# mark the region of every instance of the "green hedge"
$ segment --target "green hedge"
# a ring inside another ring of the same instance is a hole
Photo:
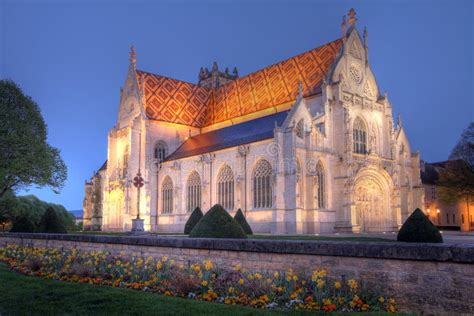
[[[421,210],[417,208],[407,219],[403,225],[398,233],[397,238],[398,241],[411,242],[434,243],[443,243],[443,239],[441,234],[438,229],[428,218]]]
[[[240,225],[244,231],[247,235],[252,235],[253,233],[253,232],[244,215],[241,209],[239,208],[236,213],[234,217],[234,218]]]
[[[207,238],[236,238],[243,239],[247,238],[246,234],[242,228],[226,211],[221,205],[217,204],[211,208],[192,230],[188,237]]]
[[[184,232],[184,234],[189,234],[196,225],[204,216],[200,208],[198,207],[196,207],[193,212],[192,212],[185,225]]]
[[[9,232],[15,232],[32,233],[36,231],[36,227],[35,226],[28,217],[22,215],[14,218],[12,227]]]

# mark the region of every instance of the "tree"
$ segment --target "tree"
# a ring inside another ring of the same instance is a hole
[[[420,242],[439,243],[443,243],[443,238],[438,229],[428,218],[421,210],[417,208],[407,219],[403,225],[398,233],[397,238],[398,241],[411,242]]]
[[[40,232],[45,233],[59,233],[63,234],[68,232],[67,231],[66,229],[63,225],[56,211],[52,206],[48,206],[48,207],[42,217],[40,223],[39,228]]]
[[[469,224],[468,229],[470,229],[471,221],[470,211],[469,207],[470,201],[474,196],[474,168],[469,165],[465,160],[454,160],[447,162],[444,168],[440,169],[437,183],[438,187],[438,193],[442,201],[450,204],[462,201],[466,203]]]
[[[34,184],[40,187],[50,186],[56,193],[62,188],[67,177],[67,168],[60,156],[59,150],[47,144],[47,127],[42,116],[38,105],[28,96],[24,95],[21,89],[13,82],[9,80],[0,80],[0,195],[0,199],[9,189],[14,191]]]
[[[189,234],[196,225],[201,219],[204,216],[200,208],[198,207],[197,206],[191,214],[185,225],[184,232],[185,234]]]
[[[234,218],[240,225],[244,231],[247,235],[252,235],[253,233],[253,232],[244,215],[242,212],[243,211],[239,208],[236,213],[234,217]]]
[[[8,223],[13,221],[15,212],[14,212],[16,204],[16,199],[15,195],[13,191],[9,190],[4,194],[2,198],[0,198],[0,224],[2,227],[2,231],[5,231],[5,227]]]
[[[23,215],[20,215],[22,216],[16,217],[13,221],[13,225],[10,231],[11,232],[24,232],[31,233],[35,232],[36,228],[29,218]]]
[[[463,132],[458,142],[451,152],[450,157],[449,155],[449,160],[463,160],[467,162],[471,167],[474,167],[474,122],[471,122],[468,126]]]

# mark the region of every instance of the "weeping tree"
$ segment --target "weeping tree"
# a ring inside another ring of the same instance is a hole
[[[0,198],[10,190],[15,191],[23,187],[34,185],[41,187],[50,187],[57,193],[64,185],[67,175],[67,168],[60,156],[59,150],[47,143],[47,127],[44,121],[37,103],[28,96],[11,80],[0,80],[0,194]]]
[[[474,167],[474,122],[471,122],[468,126],[463,132],[458,142],[451,152],[449,158],[451,160],[462,160],[472,167]]]

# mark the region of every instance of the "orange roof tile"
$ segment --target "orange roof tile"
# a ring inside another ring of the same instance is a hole
[[[147,116],[152,119],[188,125],[196,127],[202,127],[217,123],[295,100],[298,92],[298,82],[301,81],[303,85],[303,95],[308,96],[316,93],[324,77],[328,72],[342,45],[342,40],[340,39],[275,64],[216,88],[210,89],[193,84],[141,71],[137,71],[139,82],[143,79],[144,85]]]

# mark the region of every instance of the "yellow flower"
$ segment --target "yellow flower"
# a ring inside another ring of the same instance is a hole
[[[162,258],[162,262],[166,262],[168,259],[168,257],[167,256],[163,256]]]
[[[239,281],[240,286],[241,285],[244,284],[244,279],[241,278]]]
[[[162,267],[162,264],[163,263],[159,262],[156,264],[156,267],[159,271]]]
[[[318,279],[317,283],[317,287],[321,289],[325,284],[325,281],[321,279]]]
[[[260,279],[262,278],[262,275],[259,273],[255,273],[255,278],[259,280]]]
[[[271,278],[267,278],[266,281],[269,285],[270,284],[273,282]]]
[[[299,276],[295,275],[294,274],[293,279],[295,282],[298,281],[298,277]]]
[[[211,270],[214,266],[212,262],[213,261],[207,260],[204,261],[204,266],[207,271]]]
[[[396,312],[397,309],[396,308],[394,305],[389,305],[387,309],[388,311],[393,313]]]
[[[207,286],[208,284],[209,283],[205,280],[204,279],[201,283],[202,286]]]
[[[233,294],[234,292],[234,288],[233,287],[229,287],[228,292],[229,294]]]
[[[384,303],[385,302],[385,298],[382,296],[381,295],[378,299],[378,300],[380,303]]]
[[[342,286],[340,282],[338,281],[337,280],[334,284],[335,289],[340,289]]]
[[[353,290],[357,289],[358,285],[356,280],[352,279],[349,279],[347,283],[349,287]]]
[[[241,270],[241,265],[240,264],[236,264],[234,267],[234,270],[239,271]]]
[[[277,270],[276,272],[274,272],[273,276],[275,277],[273,278],[278,278],[279,277],[279,273]]]
[[[395,305],[396,301],[395,303],[395,299],[391,298],[389,300],[389,304]]]

